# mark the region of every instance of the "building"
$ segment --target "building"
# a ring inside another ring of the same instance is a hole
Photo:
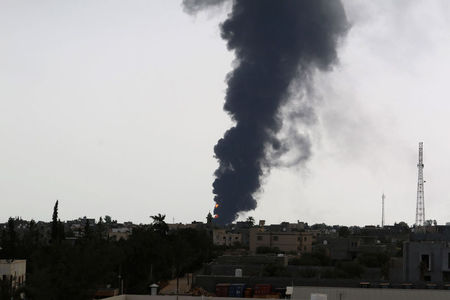
[[[411,282],[428,281],[437,282],[450,281],[450,243],[446,241],[411,241],[409,242],[404,242],[403,251],[403,272],[404,280]]]
[[[312,245],[314,238],[314,234],[307,232],[303,232],[283,230],[286,227],[280,227],[282,231],[278,231],[266,230],[263,228],[254,228],[250,229],[250,233],[249,248],[252,253],[256,253],[259,248],[268,248],[277,249],[282,252],[308,253],[312,252]]]
[[[236,233],[228,231],[224,229],[214,229],[213,232],[213,241],[214,245],[231,246],[242,243],[242,237],[241,233]]]
[[[7,281],[11,284],[11,288],[14,290],[20,287],[25,284],[26,278],[26,260],[4,259],[0,259],[0,281]]]
[[[130,235],[131,235],[132,231],[132,229],[128,227],[120,227],[118,228],[110,228],[108,234],[109,238],[114,239],[117,241],[121,239],[127,240]]]

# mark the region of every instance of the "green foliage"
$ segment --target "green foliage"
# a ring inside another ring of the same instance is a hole
[[[58,216],[58,200],[57,200],[54,206],[53,210],[52,221],[51,234],[51,238],[53,242],[59,241],[59,235]]]
[[[313,278],[318,276],[319,272],[317,269],[309,268],[305,268],[300,270],[299,271],[299,275],[304,278]]]
[[[357,260],[362,266],[370,268],[380,268],[382,274],[384,278],[388,278],[389,276],[389,266],[390,256],[386,253],[366,253],[360,255]]]
[[[206,221],[207,219],[207,224],[212,224],[213,218],[212,214],[210,212],[207,214]]]
[[[382,267],[389,262],[389,256],[385,253],[363,253],[365,254],[361,254],[358,258],[358,262],[362,265],[366,267],[373,268],[380,268]]]
[[[287,276],[289,275],[287,272],[285,267],[279,264],[271,263],[266,265],[265,266],[263,270],[263,276],[275,277],[276,276]]]
[[[407,233],[411,232],[411,229],[410,229],[408,224],[406,222],[400,221],[402,222],[396,223],[395,222],[394,227],[398,229],[399,229],[400,232]]]
[[[119,288],[119,275],[123,280],[125,293],[147,293],[149,284],[166,280],[197,270],[210,260],[213,255],[213,246],[209,234],[205,231],[190,229],[185,229],[169,232],[164,220],[165,216],[158,214],[151,225],[141,225],[135,228],[127,240],[121,240],[117,241],[107,238],[107,225],[101,220],[94,226],[86,224],[84,230],[86,234],[81,238],[48,243],[46,238],[41,235],[34,221],[29,222],[27,228],[18,236],[14,219],[10,219],[10,226],[1,232],[1,255],[4,256],[6,250],[11,257],[27,258],[27,281],[26,290],[27,298],[52,300],[67,299],[92,299],[92,291],[99,287],[104,287],[109,284],[113,287]],[[63,230],[62,226],[55,230]],[[63,225],[58,220],[56,224]]]
[[[348,237],[350,233],[349,228],[345,226],[341,226],[338,231],[339,237],[344,237],[342,238]]]
[[[319,266],[321,265],[320,260],[315,257],[311,254],[309,253],[305,253],[300,257],[291,259],[288,263],[292,265],[309,266]]]
[[[320,249],[320,248],[315,251],[311,253],[305,253],[300,256],[302,257],[296,257],[289,260],[288,264],[292,265],[309,266],[328,266],[332,263],[331,262],[330,258],[326,255],[325,249]]]
[[[108,225],[112,223],[112,220],[110,216],[109,215],[105,215],[105,218],[104,219],[106,224],[108,224]]]
[[[159,215],[151,216],[152,220],[153,218],[152,226],[152,230],[163,236],[168,234],[169,229],[168,225],[164,221],[166,216],[165,215],[157,214]]]
[[[256,248],[256,253],[259,254],[268,254],[273,253],[271,254],[281,253],[280,249],[277,247],[272,247],[260,246]]]
[[[338,276],[342,276],[344,278],[360,278],[362,274],[364,271],[364,267],[360,264],[357,262],[352,262],[339,262],[336,266],[338,273]],[[338,272],[340,271],[343,273]]]
[[[7,229],[2,231],[2,243],[0,253],[3,258],[7,258],[7,259],[16,257],[18,254],[18,241],[16,231],[16,220],[12,218],[8,218]]]

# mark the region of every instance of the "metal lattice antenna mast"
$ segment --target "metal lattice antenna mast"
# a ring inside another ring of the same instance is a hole
[[[385,223],[385,212],[384,207],[385,195],[383,192],[382,197],[382,216],[381,227],[384,227]]]
[[[417,165],[418,167],[418,179],[417,192],[416,215],[416,220],[415,225],[418,226],[422,226],[424,225],[425,217],[424,194],[424,186],[423,171],[424,167],[423,158],[423,142],[419,142],[419,160]]]

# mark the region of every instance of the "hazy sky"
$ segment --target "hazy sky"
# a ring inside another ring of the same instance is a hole
[[[85,216],[97,218],[107,214],[120,221],[149,222],[149,216],[159,213],[167,214],[168,221],[185,222],[203,219],[213,207],[212,182],[217,163],[213,156],[213,146],[232,123],[222,108],[226,86],[223,80],[232,67],[233,57],[220,37],[218,26],[226,17],[226,9],[191,16],[184,13],[179,1],[155,0],[62,1],[0,0],[0,223],[12,215],[50,221],[54,202],[60,200],[59,216],[63,220]],[[450,194],[447,187],[450,180],[450,31],[450,1],[377,1],[349,0],[344,3],[352,27],[339,50],[339,64],[330,73],[316,73],[314,94],[308,100],[316,104],[317,122],[308,129],[313,141],[313,158],[304,165],[274,169],[265,177],[258,208],[248,214],[271,223],[285,221],[352,225],[379,224],[381,220],[381,193],[386,193],[386,223],[414,222],[417,178],[417,150],[419,141],[424,141],[426,219],[435,219],[440,223],[450,222]]]

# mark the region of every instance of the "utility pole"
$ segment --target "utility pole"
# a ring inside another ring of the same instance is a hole
[[[424,186],[423,171],[424,167],[423,158],[423,142],[419,142],[419,157],[417,166],[418,168],[418,179],[417,192],[416,215],[416,220],[415,225],[418,226],[424,226],[425,216],[424,193]]]
[[[383,228],[385,224],[385,211],[384,207],[385,201],[385,195],[383,192],[382,197],[382,214],[381,227]]]

